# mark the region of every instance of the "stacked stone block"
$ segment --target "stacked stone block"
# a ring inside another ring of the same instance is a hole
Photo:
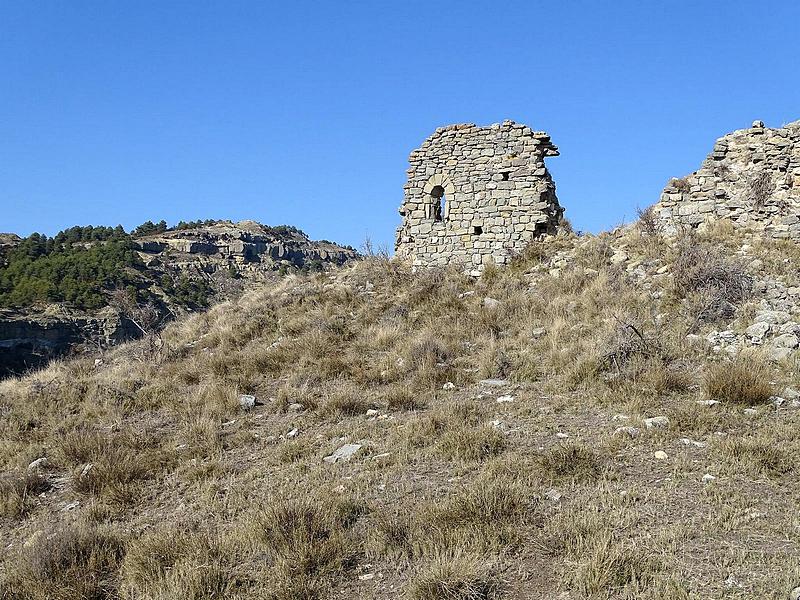
[[[506,121],[486,127],[479,127],[473,124],[458,124],[440,128],[410,155],[403,202],[399,210],[403,220],[396,237],[396,256],[411,260],[416,268],[457,264],[467,271],[478,273],[488,264],[505,264],[537,236],[555,233],[563,210],[558,203],[553,182],[544,162],[545,157],[558,156],[558,148],[551,143],[549,134],[534,131],[525,125]]]
[[[778,128],[767,128],[762,121],[756,121],[751,128],[736,131],[719,139],[699,170],[681,179],[673,179],[664,190],[655,208],[658,219],[668,234],[674,234],[684,229],[695,228],[716,220],[728,219],[735,225],[763,231],[768,237],[800,239],[800,121]]]

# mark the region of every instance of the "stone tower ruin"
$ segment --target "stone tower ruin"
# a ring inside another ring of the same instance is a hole
[[[479,127],[473,124],[457,124],[437,129],[421,146],[410,154],[403,202],[399,210],[403,221],[397,231],[395,250],[398,257],[410,259],[416,268],[457,264],[466,270],[478,274],[486,264],[505,264],[536,237],[555,232],[563,211],[558,202],[553,181],[544,163],[544,158],[560,154],[548,135],[509,120],[486,127]]]
[[[763,121],[755,121],[750,128],[736,131],[718,139],[713,149],[697,171],[685,177],[671,180],[653,209],[665,233],[675,234],[682,230],[697,228],[717,220],[728,220],[735,226],[753,229],[773,238],[800,239],[800,120],[777,129],[765,127]]]

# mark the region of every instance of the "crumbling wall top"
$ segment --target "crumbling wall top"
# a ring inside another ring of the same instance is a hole
[[[664,190],[655,208],[657,217],[667,233],[675,233],[681,229],[701,227],[714,220],[729,219],[735,226],[745,226],[763,231],[771,237],[800,239],[800,120],[779,128],[767,128],[762,121],[755,121],[750,128],[735,131],[718,139],[711,152],[697,171],[685,177],[671,180]]]

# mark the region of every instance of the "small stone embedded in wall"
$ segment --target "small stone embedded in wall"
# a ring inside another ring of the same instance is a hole
[[[403,203],[399,210],[403,220],[396,237],[396,253],[398,257],[410,259],[416,268],[458,264],[467,271],[478,273],[488,264],[506,264],[532,240],[541,235],[555,233],[563,210],[558,203],[553,182],[544,162],[545,157],[558,156],[558,148],[552,144],[548,135],[512,121],[506,121],[487,127],[479,127],[473,124],[458,124],[440,128],[411,153]]]

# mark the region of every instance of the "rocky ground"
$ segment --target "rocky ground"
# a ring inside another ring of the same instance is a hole
[[[400,263],[373,258],[327,273],[285,278],[167,327],[160,348],[133,342],[88,359],[54,364],[40,372],[0,383],[0,515],[0,598],[247,598],[576,599],[795,598],[800,594],[800,456],[796,288],[800,253],[793,245],[721,226],[671,239],[641,224],[598,236],[557,236],[533,245],[506,269],[487,269],[478,280],[447,269],[412,273]]]

